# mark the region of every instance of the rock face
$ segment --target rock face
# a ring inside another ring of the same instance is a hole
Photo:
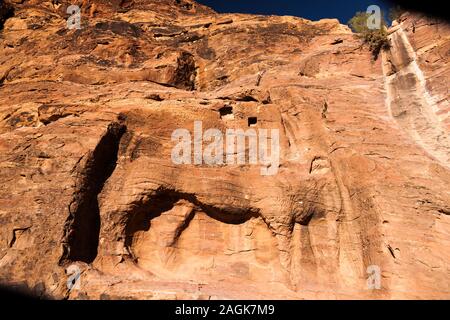
[[[31,288],[36,294],[56,298],[85,299],[180,299],[251,298],[255,299],[450,298],[450,111],[448,97],[450,26],[419,15],[406,14],[390,31],[392,48],[376,61],[348,28],[333,20],[310,21],[299,18],[218,13],[189,0],[82,1],[80,30],[67,28],[67,1],[11,1],[15,15],[6,19],[0,38],[0,280],[5,285]],[[203,129],[279,129],[281,158],[275,175],[261,175],[261,165],[240,165],[174,164],[171,157],[175,143],[171,138],[175,129],[194,131],[195,121],[201,121]],[[80,284],[70,291],[66,283],[81,271]]]

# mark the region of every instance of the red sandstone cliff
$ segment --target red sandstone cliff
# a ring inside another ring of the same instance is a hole
[[[391,49],[374,62],[371,54],[350,31],[336,20],[308,21],[300,18],[216,13],[210,9],[187,0],[95,1],[94,9],[82,8],[81,30],[69,30],[66,26],[68,0],[54,7],[50,1],[9,1],[15,9],[0,33],[0,279],[3,284],[33,288],[37,294],[58,298],[133,298],[144,299],[217,298],[292,299],[315,298],[450,298],[450,110],[448,98],[450,27],[445,23],[417,15],[406,14],[390,31]],[[245,165],[224,166],[176,165],[171,161],[171,133],[178,128],[193,130],[193,122],[201,120],[204,128],[246,128],[250,117],[257,121],[255,128],[280,129],[282,158],[276,176],[261,176],[259,166]],[[82,272],[80,290],[67,290],[67,266],[76,265]],[[382,273],[380,290],[367,289],[367,267],[378,266]]]

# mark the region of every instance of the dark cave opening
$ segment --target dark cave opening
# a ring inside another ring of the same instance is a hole
[[[225,117],[233,114],[233,108],[230,106],[227,105],[223,107],[222,106],[219,110],[220,116],[221,119]]]
[[[258,121],[257,118],[258,117],[249,117],[248,120],[248,125],[249,127],[256,126]]]
[[[118,157],[118,152],[121,138],[126,131],[126,127],[118,123],[109,124],[107,131],[101,139],[94,151],[90,154],[85,167],[81,173],[81,181],[80,186],[69,207],[70,215],[65,228],[65,251],[61,260],[80,261],[87,263],[91,263],[96,259],[99,240],[100,227],[101,223],[100,218],[99,204],[97,198],[102,190],[105,183],[112,174],[116,166]]]

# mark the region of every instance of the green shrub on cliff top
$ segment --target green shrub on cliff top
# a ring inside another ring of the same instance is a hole
[[[348,23],[352,30],[357,33],[360,38],[363,39],[364,43],[368,45],[370,50],[372,53],[375,60],[377,59],[381,51],[382,50],[386,50],[390,48],[390,42],[388,38],[387,29],[387,25],[383,17],[380,22],[380,27],[376,29],[370,29],[367,22],[370,17],[370,14],[362,12],[358,12]]]

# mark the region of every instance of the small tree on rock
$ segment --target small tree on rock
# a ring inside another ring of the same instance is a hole
[[[382,50],[386,50],[390,48],[390,42],[388,38],[387,27],[385,20],[381,19],[380,27],[376,29],[370,29],[368,25],[368,19],[370,18],[370,14],[363,12],[357,12],[356,14],[348,23],[352,30],[357,33],[359,38],[363,39],[364,43],[368,45],[370,50],[372,53],[375,60],[377,59],[379,55]]]

